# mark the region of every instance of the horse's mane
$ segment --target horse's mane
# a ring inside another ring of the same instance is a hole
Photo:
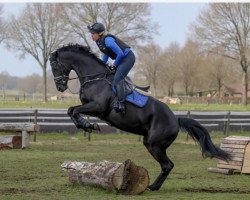
[[[51,56],[50,56],[52,59],[56,57],[57,53],[68,51],[79,53],[80,51],[80,53],[84,53],[89,55],[101,64],[105,66],[106,65],[96,54],[92,52],[90,48],[88,46],[84,46],[79,44],[67,44],[69,45],[65,45],[61,47],[60,47],[51,53]]]

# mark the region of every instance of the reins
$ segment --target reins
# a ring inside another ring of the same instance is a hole
[[[90,77],[94,77],[104,74],[104,77],[106,77],[108,73],[108,69],[107,67],[105,72],[101,72],[92,74],[85,75],[85,76],[69,78],[70,77],[65,75],[54,77],[54,81],[56,82],[60,82],[61,80],[64,81],[69,81],[82,78],[85,79]],[[103,78],[103,77],[101,78],[89,79],[85,81],[81,84],[80,88],[84,86],[85,84],[95,81],[104,80],[108,82],[110,85],[111,83],[107,78]],[[64,64],[59,61],[54,61],[50,64],[56,63],[60,66],[61,66],[65,69],[67,70],[67,68]],[[68,86],[67,88],[70,92],[70,93],[74,94],[78,94],[80,92],[73,92]],[[60,71],[63,72],[61,67],[58,67],[62,70]],[[62,72],[61,74],[63,74]]]

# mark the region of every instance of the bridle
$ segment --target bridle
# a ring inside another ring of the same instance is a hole
[[[108,80],[104,77],[106,77],[108,73],[108,70],[104,71],[106,72],[102,72],[91,74],[85,75],[85,76],[69,78],[69,76],[63,75],[54,77],[54,80],[56,84],[66,84],[68,80],[69,81],[82,78],[83,79],[85,79],[84,83],[81,84],[81,87],[85,85],[85,84],[93,81],[102,80]],[[67,70],[69,70],[66,65],[59,61],[60,60],[55,61],[57,60],[51,62],[51,64],[52,66],[54,62],[55,63],[60,66],[59,67],[61,71],[61,74],[65,74],[63,72],[63,68]],[[91,79],[91,77],[96,77],[103,74],[104,76],[101,78],[97,78]],[[73,92],[67,87],[72,94],[76,94],[79,92]],[[111,84],[109,81],[108,82]]]
[[[65,84],[67,80],[68,81],[69,80],[69,76],[63,75],[59,76],[54,77],[54,79],[55,83],[60,84],[61,84],[62,81],[62,84]],[[57,61],[53,61],[49,64],[51,64],[51,67],[55,62],[58,66],[59,65],[59,69],[61,70],[61,74],[64,74],[62,68],[60,66],[63,66],[67,71],[67,67],[62,63]]]

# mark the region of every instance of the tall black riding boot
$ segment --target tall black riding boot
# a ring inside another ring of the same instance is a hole
[[[115,86],[117,93],[117,102],[115,102],[114,107],[114,109],[118,112],[122,112],[120,113],[125,114],[125,97],[126,99],[125,84],[123,79],[122,81],[121,81]]]

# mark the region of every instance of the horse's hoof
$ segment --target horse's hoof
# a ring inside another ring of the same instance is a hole
[[[152,185],[151,185],[147,187],[147,190],[150,191],[155,191],[159,190],[159,188]]]

